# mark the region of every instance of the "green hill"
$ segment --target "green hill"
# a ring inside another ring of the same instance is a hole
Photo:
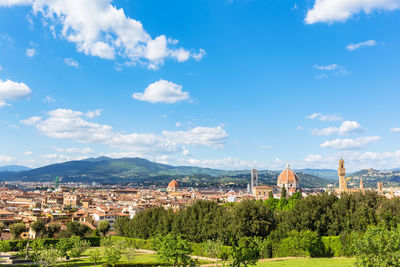
[[[174,166],[152,162],[142,158],[124,158],[116,159],[105,157],[99,157],[76,161],[72,161],[45,166],[31,170],[13,173],[5,172],[0,172],[0,179],[5,180],[38,181],[52,181],[57,177],[61,177],[63,182],[86,182],[115,183],[165,183],[173,178],[177,178],[183,183],[190,186],[211,186],[228,185],[245,186],[249,182],[250,170],[231,171],[187,166]],[[298,172],[300,182],[302,187],[315,187],[324,186],[328,180],[313,175]],[[259,174],[261,183],[274,185],[280,172],[266,170],[259,171]]]

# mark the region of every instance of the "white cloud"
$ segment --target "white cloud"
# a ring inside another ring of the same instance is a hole
[[[35,116],[28,118],[20,121],[20,123],[28,125],[35,125],[39,122],[40,122],[42,118],[38,116]]]
[[[21,82],[21,83],[16,82],[6,79],[8,80],[4,81],[0,80],[0,107],[8,104],[4,101],[7,100],[15,100],[24,98],[28,98],[31,93],[31,89],[25,84]]]
[[[27,5],[32,3],[32,0],[0,0],[0,6],[6,6],[23,5]]]
[[[25,150],[24,155],[28,156],[33,154],[33,152],[31,151],[26,151]]]
[[[65,148],[53,147],[53,149],[57,152],[75,153],[80,154],[88,154],[93,152],[93,151],[90,147],[76,148]]]
[[[334,135],[332,134],[346,135],[350,134],[361,133],[365,131],[365,129],[356,121],[345,121],[338,127],[329,127],[321,129],[315,129],[313,130],[313,134],[319,136]]]
[[[375,40],[369,40],[367,41],[366,41],[358,43],[353,43],[346,46],[346,49],[349,51],[353,51],[363,47],[367,47],[376,46],[377,44]]]
[[[317,154],[309,154],[304,160],[307,162],[312,162],[310,163],[316,162],[320,162],[322,160],[322,156]]]
[[[96,109],[98,110],[89,111],[85,113],[85,116],[89,118],[94,118],[100,116],[102,112],[102,109]]]
[[[179,153],[184,151],[188,145],[195,146],[206,146],[216,148],[223,147],[228,135],[224,129],[220,126],[216,127],[196,127],[187,131],[164,131],[160,134],[150,133],[129,133],[129,134],[113,131],[112,126],[89,122],[83,119],[84,113],[67,109],[58,109],[48,112],[49,117],[35,124],[37,130],[46,135],[53,138],[64,139],[70,139],[84,143],[98,143],[106,145],[112,148],[117,148],[129,152],[134,152],[143,156],[158,154],[175,153]]]
[[[0,71],[4,70],[3,69],[3,68],[0,64]]]
[[[8,163],[14,160],[13,158],[5,155],[0,155],[0,162],[3,163]]]
[[[340,66],[337,64],[323,65],[319,65],[318,64],[314,65],[314,69],[315,68],[319,70],[330,71],[332,71],[338,68]]]
[[[390,132],[400,132],[400,128],[392,128],[391,127]]]
[[[176,125],[176,127],[181,127],[183,125],[179,122],[177,122]]]
[[[79,68],[79,64],[75,59],[69,58],[65,58],[64,61],[64,63],[68,65],[69,66],[77,68]]]
[[[223,147],[223,145],[228,135],[224,129],[220,126],[216,127],[196,127],[190,130],[186,131],[163,131],[162,133],[167,139],[176,143],[180,143],[188,145],[199,145],[208,146],[212,147],[219,148]]]
[[[343,22],[358,13],[363,12],[369,14],[374,11],[385,10],[394,10],[400,8],[400,2],[397,0],[315,0],[315,3],[312,9],[308,10],[305,20],[306,24],[312,24],[321,22],[324,23]]]
[[[165,59],[172,58],[180,62],[187,61],[190,57],[199,60],[205,54],[204,50],[194,51],[190,51],[180,47],[176,47],[178,41],[163,35],[158,36],[153,39],[145,30],[141,22],[128,17],[122,8],[118,9],[111,0],[83,0],[79,1],[69,0],[38,0],[24,1],[0,0],[0,6],[25,5],[32,5],[34,15],[42,15],[44,19],[44,24],[49,26],[50,30],[54,33],[60,24],[61,28],[61,35],[67,40],[75,44],[78,51],[88,55],[94,56],[109,60],[118,58],[129,61],[130,65],[143,64],[152,69],[156,69],[163,64]]]
[[[37,53],[35,49],[33,48],[27,48],[26,51],[26,56],[30,57],[34,57]]]
[[[192,56],[196,61],[200,61],[206,54],[206,51],[203,49],[199,49],[199,52],[197,53],[193,53]]]
[[[338,128],[336,127],[326,127],[328,128],[319,129],[315,129],[312,131],[313,135],[322,136],[332,135],[337,133],[338,132]]]
[[[158,81],[151,84],[145,89],[143,93],[134,93],[132,96],[133,98],[138,100],[145,101],[153,103],[168,103],[170,104],[189,99],[189,92],[182,92],[182,86],[162,79]]]
[[[302,126],[297,126],[296,129],[297,130],[299,131],[304,130],[304,127]]]
[[[55,102],[55,99],[54,98],[50,96],[46,96],[43,100],[43,102]]]
[[[312,120],[317,120],[325,122],[326,120],[327,122],[334,121],[340,121],[343,119],[339,116],[334,114],[332,114],[314,113],[310,115],[305,118]]]
[[[336,149],[345,150],[359,149],[363,148],[368,144],[375,142],[381,139],[381,137],[377,136],[367,136],[365,137],[361,137],[354,139],[336,139],[322,143],[320,146],[324,148],[332,148]]]

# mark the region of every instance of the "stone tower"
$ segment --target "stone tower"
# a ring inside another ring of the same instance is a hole
[[[339,187],[341,191],[347,191],[347,182],[345,176],[346,172],[345,171],[344,164],[344,160],[341,158],[339,161],[338,175],[339,177]]]
[[[252,169],[251,172],[251,177],[250,188],[250,192],[252,195],[254,191],[254,187],[258,186],[258,173],[257,169]]]
[[[363,193],[364,191],[364,186],[363,179],[361,176],[360,183],[360,189]]]

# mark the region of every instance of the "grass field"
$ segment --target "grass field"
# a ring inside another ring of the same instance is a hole
[[[269,261],[261,261],[257,263],[257,266],[276,267],[296,266],[297,267],[308,267],[312,266],[321,267],[347,267],[354,266],[355,260],[350,258],[298,258],[294,259],[288,259]]]

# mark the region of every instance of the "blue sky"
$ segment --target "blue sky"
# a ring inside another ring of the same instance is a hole
[[[119,1],[99,0],[76,1],[70,0],[0,0],[0,165],[19,164],[35,167],[56,162],[104,155],[114,157],[140,157],[175,165],[190,165],[228,169],[266,168],[279,170],[289,161],[293,168],[336,168],[338,159],[343,156],[349,169],[354,170],[369,167],[384,169],[400,167],[399,71],[400,67],[400,1],[336,0],[279,1],[265,0],[201,0],[189,1],[123,0]]]

